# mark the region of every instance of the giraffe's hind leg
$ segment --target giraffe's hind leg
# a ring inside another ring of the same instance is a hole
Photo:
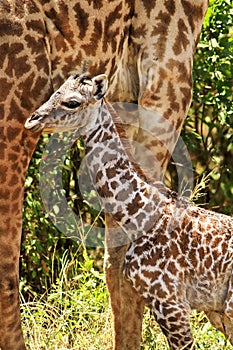
[[[230,276],[229,282],[228,289],[226,297],[224,304],[223,312],[211,311],[206,312],[206,314],[210,321],[213,326],[217,329],[223,333],[233,346],[233,275]]]
[[[211,323],[217,330],[221,331],[230,342],[233,346],[233,319],[229,317],[223,313],[218,312],[214,311],[207,311],[206,314],[208,318]]]

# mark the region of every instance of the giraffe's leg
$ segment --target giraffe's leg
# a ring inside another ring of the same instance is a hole
[[[229,317],[223,313],[215,311],[207,311],[206,314],[209,320],[214,327],[225,335],[225,336],[230,342],[233,346],[233,319]]]
[[[0,293],[1,297],[0,302],[0,348],[3,350],[21,350],[26,349],[24,343],[21,327],[19,300],[18,290],[19,274],[18,270],[19,266],[18,262],[19,258],[20,244],[20,235],[21,237],[20,226],[14,232],[14,240],[9,240],[7,244],[1,245],[0,256],[1,256],[0,277]],[[8,228],[12,228],[11,224]]]
[[[161,302],[156,301],[152,308],[155,317],[168,341],[171,350],[180,350],[195,349],[194,341],[192,335],[190,327],[190,311],[181,304],[172,302],[171,303],[167,302],[159,303]]]
[[[144,301],[136,292],[128,281],[124,278],[123,271],[124,259],[128,246],[120,244],[124,243],[123,234],[120,227],[114,226],[114,234],[109,234],[108,228],[112,230],[114,224],[110,216],[106,215],[106,243],[105,266],[106,281],[110,297],[111,306],[113,315],[114,339],[114,350],[135,350],[140,349],[140,344],[142,327],[142,323],[144,307]]]
[[[136,140],[139,144],[138,157],[143,167],[157,179],[160,178],[165,170],[179,135],[190,105],[192,96],[192,69],[194,52],[200,34],[204,16],[208,5],[208,0],[200,0],[196,1],[188,0],[187,1],[175,2],[169,4],[165,2],[159,2],[153,7],[147,8],[142,1],[135,1],[135,19],[133,19],[134,36],[132,38],[132,44],[138,53],[137,58],[139,82],[139,94],[138,103],[140,107],[139,116],[139,122],[140,128]],[[149,16],[145,35],[139,35],[145,19]],[[147,154],[143,148],[140,153],[140,146],[142,143],[148,150]],[[192,22],[189,16],[190,11],[192,14]],[[180,43],[185,41],[185,46]]]
[[[21,326],[19,299],[19,260],[21,239],[22,219],[22,208],[24,188],[24,181],[28,163],[36,142],[37,138],[31,142],[24,135],[23,128],[21,132],[17,129],[11,131],[12,142],[5,151],[7,162],[0,161],[0,177],[2,186],[0,190],[0,213],[1,217],[0,224],[0,235],[1,239],[0,252],[0,346],[1,350],[21,350],[26,349],[23,338]],[[1,130],[0,134],[1,140],[5,138]]]
[[[46,39],[46,28],[43,15],[34,3],[25,3],[12,1],[12,7],[1,6],[0,17],[2,22],[9,24],[1,27],[0,44],[0,57],[2,57],[2,63],[0,67],[0,161],[0,282],[0,350],[21,350],[25,349],[21,328],[19,300],[19,262],[22,222],[22,210],[25,176],[30,159],[39,137],[32,134],[24,129],[24,123],[28,115],[48,97],[51,91],[51,82],[48,43]],[[27,6],[34,10],[31,19],[30,10]],[[16,11],[17,7],[21,10]],[[16,18],[19,13],[19,19]]]
[[[231,343],[233,346],[233,275],[230,276],[227,294],[225,299],[223,312],[211,311],[206,312],[206,314],[210,321],[214,327],[222,332]]]

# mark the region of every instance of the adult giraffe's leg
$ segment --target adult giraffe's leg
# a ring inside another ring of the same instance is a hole
[[[14,128],[9,126],[1,128],[0,135],[0,139],[7,141],[5,148],[0,150],[4,153],[5,161],[1,159],[0,164],[0,176],[1,180],[0,199],[0,212],[1,216],[0,225],[0,235],[1,239],[0,250],[0,348],[3,350],[12,350],[25,349],[24,341],[22,335],[20,313],[18,289],[19,281],[19,259],[21,238],[22,218],[22,207],[25,175],[30,156],[36,143],[28,139],[20,128]]]
[[[135,141],[139,144],[137,157],[156,179],[159,179],[165,170],[188,110],[191,101],[192,91],[191,73],[194,53],[199,36],[205,12],[208,4],[208,0],[200,0],[195,2],[191,0],[150,2],[135,0],[134,17],[131,30],[132,36],[133,53],[138,54],[139,95],[140,121],[140,130]],[[112,307],[115,331],[115,349],[140,349],[141,327],[143,308],[143,303],[126,282],[122,272],[122,266],[127,247],[110,248],[113,235],[106,232],[107,237],[106,246],[106,276]],[[146,146],[150,152],[145,157],[145,148],[140,145]],[[124,308],[130,311],[131,315],[123,312]],[[109,222],[110,228],[113,222]],[[138,325],[134,325],[136,319]],[[131,330],[130,334],[125,330]]]
[[[114,350],[135,350],[140,348],[140,344],[142,328],[142,322],[144,306],[144,301],[136,292],[129,282],[124,278],[123,273],[124,259],[128,246],[126,243],[126,238],[122,230],[119,226],[115,225],[110,215],[106,214],[106,227],[105,231],[106,239],[105,272],[108,289],[110,296],[110,300],[113,316],[114,338]]]
[[[159,5],[152,9],[148,2],[148,8],[140,1],[136,1],[135,10],[137,16],[133,22],[133,43],[139,51],[138,60],[139,88],[139,100],[138,102],[140,107],[139,120],[140,129],[136,140],[139,145],[144,145],[149,152],[145,157],[145,148],[140,158],[140,146],[138,156],[146,169],[157,179],[161,177],[166,168],[178,138],[190,105],[192,96],[192,73],[193,59],[196,47],[199,37],[203,20],[208,4],[208,0],[182,0],[180,1],[172,1],[160,2]],[[140,35],[141,27],[147,12],[149,14],[148,29],[144,39]]]
[[[25,3],[20,0],[14,0],[10,5],[0,2],[0,133],[0,181],[1,185],[0,192],[0,346],[1,350],[20,350],[25,349],[21,327],[19,301],[19,260],[22,223],[22,210],[24,183],[27,167],[38,138],[29,134],[24,128],[24,123],[30,112],[34,110],[51,94],[50,69],[46,41],[46,30],[43,19],[43,15],[38,12],[39,8],[32,2]],[[26,7],[30,6],[30,12]]]

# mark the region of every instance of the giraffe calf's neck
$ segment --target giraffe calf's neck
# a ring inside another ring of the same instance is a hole
[[[233,219],[224,215],[198,208],[163,186],[161,182],[148,183],[145,174],[134,162],[127,143],[122,126],[111,106],[103,97],[107,89],[107,79],[104,74],[94,78],[74,76],[69,78],[54,95],[29,118],[25,126],[33,131],[50,130],[78,129],[84,140],[88,167],[95,187],[102,200],[105,210],[110,213],[123,229],[130,244],[125,257],[124,272],[125,276],[139,294],[150,307],[168,340],[171,349],[194,349],[193,341],[188,317],[193,309],[205,311],[213,325],[224,333],[233,345],[233,277],[232,273],[233,263]]]

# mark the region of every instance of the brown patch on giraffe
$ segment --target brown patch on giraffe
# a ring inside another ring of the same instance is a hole
[[[21,112],[20,114],[19,112],[19,108],[17,104],[13,98],[10,103],[9,116],[8,114],[7,121],[12,121],[14,119],[18,121],[18,122],[22,122],[22,124],[25,120],[25,115]]]
[[[60,52],[58,51],[62,52],[66,52],[68,50],[68,46],[66,42],[64,40],[63,36],[60,35],[60,32],[54,39],[55,46],[57,51]]]
[[[2,9],[3,13],[8,12],[6,13],[10,13],[11,9],[11,6],[8,0],[2,0],[0,3],[0,7],[2,7]]]
[[[23,33],[23,27],[19,22],[7,19],[5,19],[1,18],[0,25],[0,32],[2,37],[7,36],[11,36],[13,35],[18,36],[20,37]]]
[[[144,291],[147,290],[147,283],[143,280],[137,275],[135,277],[135,284],[139,293],[143,294]]]
[[[152,272],[145,269],[144,271],[143,269],[143,276],[147,278],[152,279],[154,277]]]
[[[115,220],[120,222],[125,215],[123,212],[116,212],[118,213],[114,214],[114,218]]]
[[[98,183],[103,177],[103,172],[104,171],[100,170],[96,173],[95,179],[95,183]]]
[[[142,256],[144,251],[146,251],[150,248],[151,244],[150,246],[148,242],[143,243],[145,242],[142,243],[142,238],[139,238],[137,241],[137,246],[135,248],[135,252],[136,256]]]
[[[3,184],[6,182],[6,176],[8,168],[6,166],[2,165],[0,165],[0,183]]]
[[[151,1],[146,0],[142,0],[143,5],[146,11],[147,17],[149,18],[151,14],[151,12],[154,8],[156,3],[156,0],[149,0]]]
[[[98,194],[99,194],[101,198],[106,198],[110,197],[109,198],[113,196],[113,194],[109,187],[109,184],[106,182],[103,186],[97,187]]]
[[[16,175],[12,175],[10,181],[9,182],[9,186],[13,187],[14,186],[18,183],[18,177]]]
[[[101,40],[103,33],[102,23],[99,19],[95,18],[94,23],[94,27],[96,29],[92,32],[90,40],[88,44],[85,44],[81,45],[81,48],[83,48],[86,54],[86,55],[95,56],[98,48],[99,41]]]
[[[139,27],[135,28],[131,28],[131,37],[137,39],[143,37],[145,37],[147,32],[146,28],[146,24],[142,23]]]
[[[179,112],[180,108],[180,106],[178,102],[176,102],[176,96],[175,89],[172,83],[170,82],[168,82],[167,93],[168,99],[170,102],[170,109],[173,111]]]
[[[33,77],[34,82],[35,82],[32,87],[30,92],[30,96],[31,100],[35,100],[37,96],[37,100],[38,102],[42,100],[43,101],[49,96],[52,91],[52,86],[50,81],[44,77],[40,76],[35,80]],[[44,72],[49,74],[49,67],[44,65]],[[45,87],[47,87],[48,92],[45,96],[44,91]],[[41,57],[41,63],[45,60],[45,56]],[[38,91],[41,91],[41,94],[38,94]],[[25,92],[21,95],[24,96]],[[36,60],[39,59],[39,57],[37,57]],[[43,96],[43,100],[42,98]]]
[[[89,25],[89,19],[88,21],[89,15],[84,9],[83,9],[79,3],[77,3],[73,8],[75,12],[75,16],[77,23],[77,28],[79,28],[79,34],[78,36],[80,40],[83,40],[86,35]]]
[[[204,264],[206,269],[208,269],[212,266],[213,260],[211,255],[209,255],[209,256],[205,258]]]
[[[117,20],[119,20],[121,17],[122,3],[118,4],[115,9],[105,18],[104,27],[104,38],[108,38],[108,40],[103,40],[102,47],[103,52],[107,52],[108,46],[110,44],[112,48],[112,52],[115,52],[117,46],[116,39],[119,33],[119,26],[116,26],[116,29],[111,29]]]
[[[170,248],[171,254],[175,260],[177,259],[180,254],[180,252],[177,245],[173,240],[170,244]]]
[[[0,159],[5,159],[5,152],[7,148],[7,144],[4,142],[0,142]]]
[[[3,215],[8,215],[8,214],[10,210],[10,206],[7,204],[0,204],[0,210],[2,214],[3,212]]]
[[[171,108],[168,108],[163,114],[163,116],[164,118],[169,120],[173,112]]]
[[[222,237],[215,237],[213,240],[212,246],[218,248],[222,241]]]
[[[183,268],[187,268],[187,262],[182,256],[176,260],[182,269]],[[181,274],[182,276],[182,271]]]
[[[176,9],[176,5],[175,0],[166,0],[165,3],[164,2],[166,8],[171,15],[174,15]]]
[[[166,299],[168,294],[167,293],[167,292],[162,289],[160,283],[156,284],[155,283],[155,288],[157,291],[157,297],[161,299]]]
[[[158,59],[161,60],[164,58],[167,43],[168,31],[168,26],[171,21],[171,16],[168,12],[164,12],[160,11],[157,16],[155,20],[156,20],[156,26],[155,24],[152,32],[151,35],[156,37],[158,38],[155,49],[157,54]]]
[[[144,203],[142,199],[140,194],[138,193],[137,193],[134,198],[132,202],[127,205],[127,210],[129,215],[134,215],[139,209],[143,207]]]
[[[39,71],[40,70],[42,66],[44,68],[40,62],[39,63],[38,57],[42,57],[41,58],[45,56],[46,58],[45,45],[44,41],[36,39],[33,35],[28,35],[24,37],[27,44],[27,46],[30,50],[32,55],[38,53],[38,56],[34,58],[36,66],[38,66]],[[46,60],[45,68],[45,70],[48,64],[48,63]],[[35,73],[34,72],[30,73],[33,74],[35,77]],[[44,63],[44,60],[41,61]]]
[[[119,185],[117,181],[114,181],[110,182],[111,189],[112,188],[115,192],[116,189]]]
[[[127,220],[124,225],[125,228],[127,228],[127,230],[134,231],[134,233],[132,236],[133,238],[131,239],[135,240],[134,235],[135,233],[135,238],[137,234],[137,225],[132,222],[129,220]]]
[[[18,198],[21,198],[22,192],[22,188],[20,187],[18,187],[14,189],[13,190],[11,194],[11,200],[18,200]]]
[[[9,189],[4,188],[0,188],[0,198],[5,200],[10,198],[10,193]]]
[[[188,224],[189,222],[189,218],[186,214],[183,218],[181,226],[181,228],[183,231]]]
[[[188,29],[183,19],[179,19],[177,26],[178,26],[178,31],[174,44],[172,48],[175,55],[179,55],[184,49],[185,51],[188,45],[189,45],[190,41],[188,38]]]
[[[33,30],[33,32],[35,32],[39,34],[45,35],[45,27],[44,23],[41,19],[33,20],[35,19],[28,21],[26,24],[27,29],[29,30]],[[30,35],[29,34],[25,36],[25,40],[26,39],[28,44],[30,47],[34,44],[36,40]],[[32,40],[32,44],[30,42],[31,41],[27,39],[30,37],[35,40]]]
[[[187,106],[187,101],[190,101],[192,96],[192,90],[191,88],[192,82],[190,77],[190,88],[179,87],[181,92],[184,96],[184,98],[182,98],[182,107],[184,111],[186,110]]]
[[[2,100],[6,100],[7,97],[9,93],[11,86],[12,88],[12,83],[9,83],[6,78],[0,78],[0,95]],[[1,54],[0,56],[0,65],[1,63]],[[0,48],[0,52],[2,52],[1,50],[1,46]]]
[[[19,127],[17,128],[18,127],[13,127],[9,126],[7,129],[7,137],[9,142],[11,142],[21,133],[21,129]]]
[[[29,13],[33,14],[37,13],[41,12],[40,11],[37,5],[34,0],[31,0],[31,1],[27,3],[27,5]]]
[[[8,53],[11,58],[6,69],[5,70],[6,74],[10,77],[17,78],[19,78],[30,70],[31,67],[30,67],[29,63],[28,58],[24,53],[25,53],[25,49],[22,43],[12,43],[9,47],[9,51]],[[23,56],[18,54],[22,54],[23,52]],[[14,62],[14,65],[11,63]]]
[[[163,276],[163,280],[169,292],[170,295],[172,293],[174,288],[173,288],[171,279],[170,278],[166,272]]]
[[[112,139],[111,135],[107,132],[104,133],[104,135],[103,133],[99,139],[100,142],[105,142],[109,140],[113,140]]]
[[[9,153],[8,156],[8,161],[15,162],[16,162],[18,158],[18,154],[13,153]]]
[[[195,28],[195,21],[196,21],[203,18],[203,13],[202,4],[199,6],[195,5],[195,1],[193,4],[193,5],[187,0],[181,0],[181,3],[184,9],[185,15],[187,16],[192,32],[194,32]]]
[[[182,118],[178,118],[176,122],[176,130],[178,130],[182,127],[183,123],[183,119]]]
[[[10,148],[10,151],[13,153],[17,153],[18,155],[21,151],[21,145],[19,144],[12,144]]]
[[[106,174],[109,180],[110,179],[111,179],[115,177],[117,172],[117,171],[116,167],[110,167],[106,169]]]

